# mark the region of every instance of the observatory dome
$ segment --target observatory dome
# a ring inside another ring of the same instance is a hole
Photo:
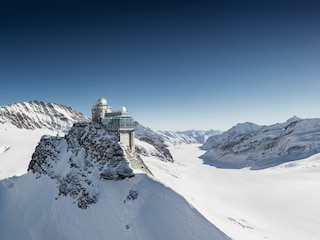
[[[98,101],[98,105],[107,105],[107,100],[104,98],[100,98]]]

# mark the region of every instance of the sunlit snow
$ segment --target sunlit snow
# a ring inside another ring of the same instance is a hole
[[[320,155],[318,154],[306,159],[281,165],[277,167],[254,171],[247,169],[219,169],[202,163],[200,157],[204,152],[199,145],[181,145],[170,149],[175,161],[174,163],[155,161],[151,158],[142,157],[156,178],[182,195],[207,218],[224,232],[234,239],[239,240],[260,240],[264,239],[281,240],[285,239],[296,240],[306,239],[311,240],[319,240],[320,232],[320,210],[319,206],[320,198]]]

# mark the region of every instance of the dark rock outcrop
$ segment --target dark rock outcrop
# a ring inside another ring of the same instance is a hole
[[[99,189],[97,182],[107,180],[122,180],[128,177],[133,177],[134,175],[126,156],[124,147],[118,141],[117,136],[106,132],[104,128],[97,124],[85,123],[78,123],[73,126],[65,137],[54,137],[44,136],[39,143],[33,155],[29,165],[28,171],[32,171],[38,178],[44,175],[56,180],[59,196],[68,196],[74,199],[79,208],[83,209],[98,201]]]

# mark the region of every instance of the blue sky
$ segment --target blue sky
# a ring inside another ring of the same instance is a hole
[[[90,116],[92,105],[101,97],[105,97],[114,109],[120,109],[124,104],[135,119],[145,125],[155,129],[174,130],[199,129],[215,129],[226,130],[239,122],[249,121],[259,124],[269,124],[286,121],[289,117],[296,115],[303,118],[320,117],[319,105],[320,99],[320,1],[277,1],[267,0],[245,1],[183,1],[120,1],[37,1],[0,3],[0,105],[33,100],[61,103],[69,106]]]

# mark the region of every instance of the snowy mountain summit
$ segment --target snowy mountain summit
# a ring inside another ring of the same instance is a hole
[[[73,123],[80,122],[89,122],[89,119],[84,115],[74,110],[70,107],[65,106],[60,104],[52,103],[47,103],[40,101],[34,100],[36,101],[31,101],[22,103],[18,103],[12,104],[5,106],[0,106],[0,123],[10,123],[18,128],[31,129],[38,129],[42,128],[57,131],[67,132],[71,127]]]
[[[246,123],[238,124],[222,134],[210,137],[202,148],[208,151],[202,157],[206,163],[217,167],[226,168],[238,168],[249,167],[253,169],[258,169],[270,167],[283,163],[308,157],[316,153],[320,152],[320,119],[300,119],[294,116],[284,123],[280,123],[268,126],[261,126],[251,123]]]

